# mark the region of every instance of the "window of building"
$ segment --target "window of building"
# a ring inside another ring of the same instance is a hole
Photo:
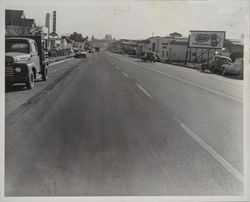
[[[162,58],[166,57],[165,56],[164,57],[165,53],[163,49],[162,54]]]
[[[153,43],[152,46],[152,51],[155,51],[155,43]]]

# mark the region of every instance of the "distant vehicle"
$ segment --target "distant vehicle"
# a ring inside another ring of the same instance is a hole
[[[48,62],[46,62],[44,52],[42,45],[42,40],[40,36],[26,36],[22,37],[6,37],[5,40],[5,80],[7,85],[11,85],[15,83],[25,83],[27,88],[31,90],[34,86],[34,80],[40,78],[44,81],[46,81],[48,77],[48,70],[47,68]]]
[[[87,52],[82,50],[79,51],[75,53],[75,58],[86,58],[87,56]]]
[[[141,55],[142,62],[148,62],[146,61],[155,62],[157,61],[157,54],[155,52],[149,51],[144,51],[146,52],[142,52],[142,57]]]
[[[94,50],[93,49],[89,49],[88,52],[89,53],[94,53]]]
[[[239,78],[243,78],[243,58],[237,58],[234,63],[232,62],[231,62],[228,64],[226,64],[222,65],[222,75],[235,75],[241,77]]]
[[[99,52],[100,48],[101,47],[94,47],[95,51],[98,52]]]
[[[222,65],[231,63],[232,62],[231,58],[224,56],[219,55],[217,56],[212,57],[208,63],[205,63],[201,65],[201,71],[203,72],[207,69],[211,71],[213,73],[222,73]]]

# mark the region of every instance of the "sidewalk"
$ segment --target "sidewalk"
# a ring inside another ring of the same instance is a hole
[[[74,54],[70,54],[72,55],[62,56],[54,57],[50,57],[46,59],[48,63],[49,64],[60,61],[65,59],[74,57]]]
[[[189,68],[200,70],[201,68],[201,64],[189,63],[185,64],[181,63],[169,63],[177,66],[179,66]]]
[[[163,61],[159,62],[165,64],[170,64],[182,67],[194,69],[200,70],[201,68],[201,64],[189,63],[186,64],[182,63],[177,63],[173,62],[171,63],[161,62]],[[126,55],[128,57],[140,59],[139,57],[131,55],[124,54],[122,55]]]

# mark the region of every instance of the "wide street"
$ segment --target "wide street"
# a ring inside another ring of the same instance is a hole
[[[243,191],[243,81],[208,73],[202,73],[198,70],[162,63],[143,63],[138,59],[105,51],[97,53],[89,54],[86,59],[73,59],[50,67],[50,76],[48,82],[36,82],[34,89],[27,91],[22,89],[6,92],[5,155],[5,196],[126,196],[148,196],[163,195],[170,196],[203,195],[242,195]]]

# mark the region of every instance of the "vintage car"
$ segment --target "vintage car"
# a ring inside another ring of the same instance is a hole
[[[23,37],[6,37],[5,42],[5,77],[6,85],[11,85],[15,83],[25,83],[27,88],[31,90],[34,86],[34,80],[40,78],[45,82],[48,77],[47,61],[46,63],[45,58],[43,51],[42,45],[42,41],[40,36],[32,36],[30,37],[27,36]]]
[[[209,70],[213,73],[222,73],[222,65],[231,63],[232,62],[231,58],[224,56],[218,55],[213,57],[208,61],[210,62],[206,63],[205,63],[201,65],[201,71],[203,72],[208,69]]]
[[[235,75],[241,77],[239,78],[243,78],[243,58],[237,58],[237,60],[236,58],[234,62],[235,63],[231,62],[228,64],[226,64],[222,65],[222,74],[223,76],[228,75]]]
[[[144,53],[143,51],[141,56],[142,62],[148,62],[146,61],[155,62],[157,61],[157,54],[155,52],[149,51],[145,51]]]
[[[86,58],[87,56],[87,52],[83,50],[79,50],[79,51],[75,53],[75,58]]]

